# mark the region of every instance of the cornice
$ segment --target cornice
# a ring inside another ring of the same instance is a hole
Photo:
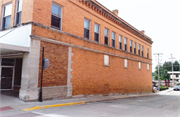
[[[111,21],[125,29],[141,38],[142,38],[146,41],[147,41],[152,44],[154,42],[151,40],[152,39],[143,34],[138,30],[123,20],[119,17],[114,14],[106,8],[101,7],[101,6],[96,3],[98,1],[90,0],[80,0],[78,1],[87,7],[93,10],[100,15],[101,15],[107,19]]]

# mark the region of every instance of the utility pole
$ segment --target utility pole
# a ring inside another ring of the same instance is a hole
[[[172,76],[173,82],[172,83],[172,87],[174,87],[174,80],[173,75],[174,77],[173,72],[173,59],[176,59],[172,57],[174,56],[171,54],[171,58],[168,59],[172,59]]]
[[[158,90],[160,90],[160,84],[159,71],[159,55],[163,55],[163,53],[157,53],[153,54],[158,56]]]

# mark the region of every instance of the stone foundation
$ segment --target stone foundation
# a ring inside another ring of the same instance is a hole
[[[42,98],[46,100],[57,99],[66,98],[67,94],[67,86],[56,86],[52,87],[43,87]]]

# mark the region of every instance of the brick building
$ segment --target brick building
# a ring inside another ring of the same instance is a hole
[[[1,24],[0,39],[0,45],[1,57],[0,62],[1,90],[19,90],[19,98],[25,101],[37,100],[40,86],[41,68],[41,63],[42,48],[45,47],[45,58],[50,59],[50,65],[48,69],[44,70],[43,85],[43,99],[62,98],[75,96],[92,95],[97,95],[101,94],[108,95],[130,93],[146,93],[151,92],[152,86],[152,65],[151,46],[153,42],[149,37],[145,35],[144,31],[140,31],[135,28],[118,16],[118,10],[111,11],[96,1],[92,0],[84,1],[86,0],[1,0],[0,5],[0,20]]]

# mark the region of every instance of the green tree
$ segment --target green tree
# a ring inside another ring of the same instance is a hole
[[[161,80],[169,80],[170,76],[167,72],[170,71],[172,71],[172,62],[168,61],[167,63],[165,60],[164,64],[159,66],[159,75]],[[179,71],[179,62],[177,61],[176,60],[173,64],[173,71]],[[155,81],[156,80],[158,80],[158,66],[156,66],[155,69],[156,69],[154,73],[153,73]]]

